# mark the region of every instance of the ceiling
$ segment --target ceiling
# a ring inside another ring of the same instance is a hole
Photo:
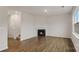
[[[72,11],[72,6],[10,6],[9,9],[15,10],[18,11],[16,10],[21,11],[22,11],[33,14],[34,15],[41,15],[46,16],[57,15],[61,15],[69,13]],[[44,12],[45,8],[47,11],[48,12]]]

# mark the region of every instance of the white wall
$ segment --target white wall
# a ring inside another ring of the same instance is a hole
[[[17,11],[13,11],[13,13],[9,12],[10,13],[9,16],[9,37],[16,39],[16,36],[17,38],[20,34],[20,31],[21,27],[20,29],[21,25],[21,13]]]
[[[34,18],[32,15],[31,15],[24,12],[22,12],[22,16],[21,29],[21,40],[24,40],[35,36],[34,33],[34,25],[33,27],[34,20],[33,22]]]
[[[8,48],[8,41],[7,43],[8,39],[8,17],[7,8],[3,7],[0,7],[0,51]]]
[[[34,19],[34,24],[35,36],[37,36],[37,30],[40,29],[46,29],[46,35],[48,35],[49,31],[49,26],[48,17],[42,16],[35,16]]]
[[[54,36],[61,37],[70,38],[71,36],[71,31],[72,25],[71,14],[66,14],[68,15],[63,15],[53,16],[48,19],[49,21],[49,36]]]
[[[21,40],[27,39],[32,37],[37,36],[37,30],[40,29],[46,29],[46,35],[48,36],[52,36],[61,37],[70,38],[71,36],[71,34],[72,30],[71,32],[72,28],[72,22],[71,17],[72,19],[71,14],[60,15],[52,16],[49,17],[48,15],[48,17],[44,16],[37,16],[29,14],[25,12],[22,12],[22,16],[21,27]]]
[[[34,20],[34,25],[35,29],[34,27],[35,31],[35,35],[37,35],[37,30],[40,29],[46,29],[46,35],[48,36],[52,36],[61,37],[70,38],[71,36],[71,32],[72,28],[71,30],[72,26],[71,14],[67,14],[65,15],[60,15],[47,17],[45,16],[36,16]]]

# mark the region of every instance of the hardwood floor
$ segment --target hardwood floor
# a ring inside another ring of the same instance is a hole
[[[8,45],[8,49],[3,51],[6,52],[75,52],[75,51],[72,41],[70,39],[62,38],[53,37],[47,36],[49,37],[38,37],[40,38],[36,37],[26,40],[22,41],[11,39],[9,39]]]

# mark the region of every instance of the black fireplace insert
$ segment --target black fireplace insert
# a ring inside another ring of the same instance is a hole
[[[45,30],[46,29],[38,29],[38,36],[45,36],[46,35]]]

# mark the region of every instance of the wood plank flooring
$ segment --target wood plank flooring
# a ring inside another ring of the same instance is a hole
[[[3,51],[6,52],[75,52],[75,49],[71,40],[70,39],[62,38],[52,37],[49,36],[45,37],[38,37],[40,38],[36,37],[22,41],[11,39],[9,39],[8,45],[8,49]]]

